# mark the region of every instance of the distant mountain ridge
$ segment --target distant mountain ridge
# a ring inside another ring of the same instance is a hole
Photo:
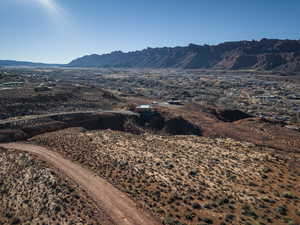
[[[29,62],[23,61],[7,60],[0,60],[0,66],[23,66],[40,67],[57,66],[62,66],[62,64],[51,64],[41,63]]]
[[[178,47],[148,48],[140,51],[136,51],[125,53],[120,51],[116,51],[108,54],[99,55],[95,54],[81,57],[72,61],[66,65],[73,67],[110,67],[145,68],[172,68],[195,69],[244,69],[267,70],[272,70],[290,72],[300,71],[300,40],[263,39],[259,41],[245,41],[227,42],[216,45],[199,45],[191,44],[185,47]]]

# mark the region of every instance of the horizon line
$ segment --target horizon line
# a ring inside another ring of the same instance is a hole
[[[150,47],[150,46],[139,49],[126,51],[118,49],[119,50],[112,50],[109,52],[100,53],[82,54],[82,56],[78,56],[70,61],[65,63],[52,63],[32,60],[27,60],[21,59],[23,60],[13,59],[0,59],[0,61],[10,61],[28,63],[40,64],[57,65],[66,65],[73,61],[74,60],[85,56],[100,55],[106,55],[111,54],[116,52],[125,53],[123,54],[134,52],[141,51],[149,49],[169,48],[175,48],[180,47],[184,48],[185,47],[189,47],[190,45],[201,46],[207,46],[205,45],[211,46],[215,46],[226,43],[237,42],[244,42],[242,41],[251,42],[255,41],[258,42],[264,40],[275,40],[296,41],[300,41],[300,37],[299,39],[291,39],[287,38],[283,39],[279,38],[263,38],[259,39],[243,40],[225,41],[214,44],[198,44],[190,43],[186,45],[163,46],[154,47]]]

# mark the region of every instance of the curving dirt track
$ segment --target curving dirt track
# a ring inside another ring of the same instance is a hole
[[[59,154],[40,146],[33,145],[22,143],[10,143],[6,144],[0,144],[0,146],[9,149],[13,149],[32,153],[51,164],[73,180],[75,182],[80,185],[107,215],[111,217],[115,224],[120,225],[159,225],[160,223],[148,213],[137,208],[137,206],[128,196],[117,189],[103,179],[94,175],[93,173],[86,169],[64,158]]]

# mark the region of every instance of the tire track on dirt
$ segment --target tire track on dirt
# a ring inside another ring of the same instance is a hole
[[[118,225],[159,225],[160,223],[152,216],[146,212],[138,208],[137,204],[124,193],[120,191],[103,179],[97,176],[88,170],[64,158],[59,154],[43,147],[34,145],[15,142],[17,143],[0,144],[0,147],[3,147],[7,149],[13,149],[31,153],[46,161],[58,169],[63,173],[69,177],[76,183],[80,185],[107,215],[111,217],[114,222]]]

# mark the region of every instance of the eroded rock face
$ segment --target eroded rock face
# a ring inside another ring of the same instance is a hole
[[[4,122],[0,124],[0,142],[7,142],[25,140],[31,137],[41,134],[45,133],[64,129],[72,127],[80,127],[84,128],[88,130],[107,129],[115,130],[126,131],[126,121],[131,120],[135,121],[138,117],[135,115],[130,115],[114,113],[69,113],[65,114],[60,114],[24,119]]]
[[[102,113],[71,113],[51,115],[42,117],[5,122],[0,124],[0,142],[7,142],[25,140],[34,136],[45,133],[75,127],[81,127],[87,130],[106,130],[106,129],[122,131],[138,134],[145,132],[146,130],[150,130],[167,134],[176,135],[201,135],[201,128],[193,124],[181,117],[172,118],[168,118],[159,112],[155,112],[143,114],[109,113],[104,112]]]

